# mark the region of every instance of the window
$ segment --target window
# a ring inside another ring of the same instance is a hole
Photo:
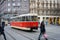
[[[18,17],[17,16],[16,21],[19,21],[20,18]]]
[[[24,0],[24,2],[26,1],[28,0]]]
[[[14,7],[13,11],[15,12],[16,10]]]
[[[45,18],[46,17],[43,17],[43,21]]]
[[[11,5],[15,6],[17,4],[14,3]]]
[[[26,16],[26,21],[31,21],[31,20],[30,16]]]
[[[33,16],[31,17],[32,21],[37,21],[38,17],[37,19],[37,16]]]
[[[46,19],[49,19],[47,16]]]
[[[25,17],[22,17],[22,21],[25,21]]]
[[[12,9],[8,8],[8,12],[12,11],[10,10]]]
[[[11,6],[10,2],[9,4],[8,2],[8,6]]]
[[[16,4],[19,6],[20,6],[20,3]]]
[[[16,0],[12,0],[14,1]]]
[[[19,1],[22,2],[22,0]]]
[[[19,21],[22,21],[22,17],[21,18],[20,16]]]
[[[7,0],[9,1],[11,0]]]

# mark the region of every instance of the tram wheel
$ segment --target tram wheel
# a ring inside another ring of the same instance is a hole
[[[31,31],[33,31],[32,27],[30,30]]]

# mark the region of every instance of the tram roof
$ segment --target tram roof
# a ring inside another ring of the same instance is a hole
[[[37,16],[37,14],[30,13],[32,14],[24,14],[12,17],[11,16],[11,20],[13,18],[19,17],[28,16]]]
[[[60,17],[60,16],[37,16],[40,17]]]

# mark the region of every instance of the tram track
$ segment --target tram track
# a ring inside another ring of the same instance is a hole
[[[33,40],[33,39],[27,36],[26,37],[26,33],[21,33],[23,32],[19,33],[18,32],[14,30],[12,31],[24,37],[30,39],[28,40]]]
[[[5,32],[14,40],[16,40],[13,36],[6,31]]]
[[[31,35],[25,36],[29,33],[23,33],[26,35],[23,35],[19,32],[19,33],[17,31],[16,29],[15,31],[16,33],[20,34],[23,36],[32,40],[36,40],[29,37]],[[49,37],[50,39],[57,40],[55,38]],[[38,34],[34,34],[32,35],[37,35]],[[14,30],[14,29],[13,28],[13,30]],[[35,37],[36,37],[37,36],[35,36]]]
[[[19,30],[21,31],[15,29],[11,29],[10,27],[10,30],[24,37],[29,39],[30,40],[34,40],[34,38],[30,36],[32,35],[33,37],[33,34],[36,38],[37,33],[35,34],[31,33],[31,32],[26,33],[28,32],[23,31]],[[50,39],[55,40],[57,39],[50,37],[49,36]],[[12,36],[13,39],[16,40],[13,36],[8,33],[11,37]],[[51,33],[53,32],[48,32]],[[28,34],[29,34],[29,35],[28,36]]]
[[[23,35],[23,33],[18,33],[15,31],[11,29],[10,31],[11,31],[20,35],[30,40],[34,40],[32,39],[31,38],[26,36],[27,35]],[[14,38],[12,39],[16,40],[10,33],[6,31],[6,33],[10,36],[12,37],[10,38]]]
[[[23,36],[28,37],[31,36],[31,34],[29,32],[28,33],[25,33],[25,30],[24,33],[25,35]],[[53,33],[53,34],[50,34],[51,36],[54,36],[56,34],[57,35],[58,35],[56,32],[55,34],[53,32],[49,32],[49,33]],[[56,38],[53,38],[53,37],[49,37],[50,39],[52,39],[52,40],[56,40]],[[18,30],[12,29],[15,30],[16,33],[21,34],[20,32],[18,33]],[[36,37],[35,35],[37,35],[37,33],[35,34],[32,33],[32,35],[34,35]],[[27,34],[30,34],[30,35],[26,36]],[[32,38],[32,40],[35,40]],[[53,34],[54,34],[54,35]]]

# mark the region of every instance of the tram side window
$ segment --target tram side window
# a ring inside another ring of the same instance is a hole
[[[32,21],[37,21],[38,17],[37,19],[37,16],[32,16]]]
[[[12,21],[16,21],[16,18],[13,18]]]
[[[14,19],[9,19],[12,21]]]
[[[19,21],[22,21],[22,17],[21,18],[20,16]]]
[[[25,21],[25,17],[22,17],[22,21]]]
[[[26,16],[26,21],[30,21],[30,16]]]
[[[18,18],[15,18],[15,21],[18,21]]]
[[[18,17],[17,16],[16,21],[19,21],[20,18]]]

